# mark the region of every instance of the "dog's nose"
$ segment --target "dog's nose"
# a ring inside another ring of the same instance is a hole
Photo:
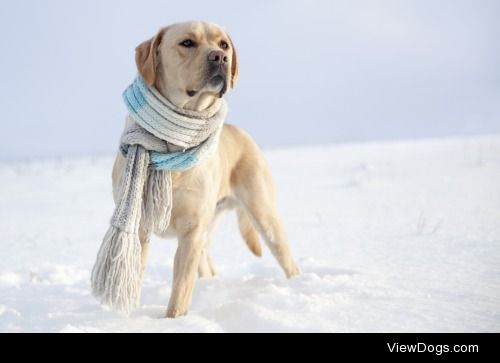
[[[214,50],[210,52],[208,56],[208,60],[210,63],[214,63],[218,65],[226,64],[228,62],[228,58],[226,54],[222,51],[218,50]]]

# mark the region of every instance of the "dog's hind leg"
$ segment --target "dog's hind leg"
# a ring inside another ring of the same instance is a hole
[[[206,278],[213,277],[217,274],[216,273],[211,256],[210,255],[209,246],[208,244],[203,248],[198,269],[198,274],[200,278]]]
[[[205,241],[204,246],[201,253],[200,260],[198,268],[198,275],[200,278],[204,278],[215,277],[216,273],[210,253],[210,244],[214,227],[214,223],[206,234],[205,237]]]
[[[299,270],[291,255],[287,238],[281,223],[274,208],[271,209],[263,208],[253,203],[249,205],[248,209],[260,234],[273,255],[281,266],[287,277],[292,277],[299,274]]]
[[[275,196],[275,191],[270,173],[266,165],[261,167],[261,173],[252,174],[248,173],[240,185],[235,186],[238,198],[243,205],[254,226],[266,243],[272,253],[284,271],[287,277],[291,277],[299,274],[299,270],[296,265],[291,255],[286,235],[276,209]],[[256,244],[252,241],[252,245]],[[249,235],[253,238],[256,237]]]
[[[258,234],[251,221],[248,215],[242,207],[237,208],[237,214],[239,229],[242,236],[247,246],[254,255],[258,257],[262,257],[262,251],[261,244],[259,240]]]
[[[198,268],[198,274],[200,278],[204,278],[213,277],[217,274],[210,254],[210,249],[211,241],[216,226],[223,212],[223,209],[218,209],[215,214],[206,233],[204,247],[201,254],[199,267]]]

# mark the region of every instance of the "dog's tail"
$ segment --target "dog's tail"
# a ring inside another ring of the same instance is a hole
[[[240,232],[248,247],[252,253],[256,256],[261,257],[262,255],[262,251],[261,244],[259,240],[258,234],[246,212],[243,209],[239,208],[237,210],[237,215]]]

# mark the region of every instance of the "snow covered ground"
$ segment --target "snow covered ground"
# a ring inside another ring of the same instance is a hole
[[[198,280],[189,316],[173,320],[162,319],[170,292],[175,241],[153,239],[142,299],[143,306],[127,318],[98,306],[89,291],[89,272],[113,209],[110,180],[112,157],[57,160],[0,164],[0,332],[44,331],[65,332],[182,332],[295,331],[348,332],[417,331],[469,332],[500,331],[500,135],[475,138],[363,144],[274,150],[265,152],[276,178],[279,206],[294,254],[303,272],[300,277],[287,281],[266,249],[263,259],[254,258],[247,250],[237,231],[235,219],[230,213],[223,220],[213,240],[213,257],[219,274],[218,278]]]

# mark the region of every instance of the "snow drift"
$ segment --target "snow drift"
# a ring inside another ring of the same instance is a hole
[[[142,296],[142,306],[127,318],[99,306],[90,294],[90,270],[113,209],[110,178],[112,157],[65,159],[0,164],[0,228],[2,232],[0,255],[0,332],[44,331],[67,332],[153,331],[162,332],[235,332],[242,331],[373,332],[391,331],[406,332],[487,332],[500,330],[500,136],[477,138],[365,144],[286,149],[267,151],[278,189],[278,205],[289,237],[292,250],[303,273],[300,277],[287,281],[267,250],[259,260],[249,253],[239,235],[234,217],[230,214],[224,218],[214,237],[212,253],[219,277],[198,280],[189,316],[173,320],[163,319],[170,291],[175,242],[153,238]]]

